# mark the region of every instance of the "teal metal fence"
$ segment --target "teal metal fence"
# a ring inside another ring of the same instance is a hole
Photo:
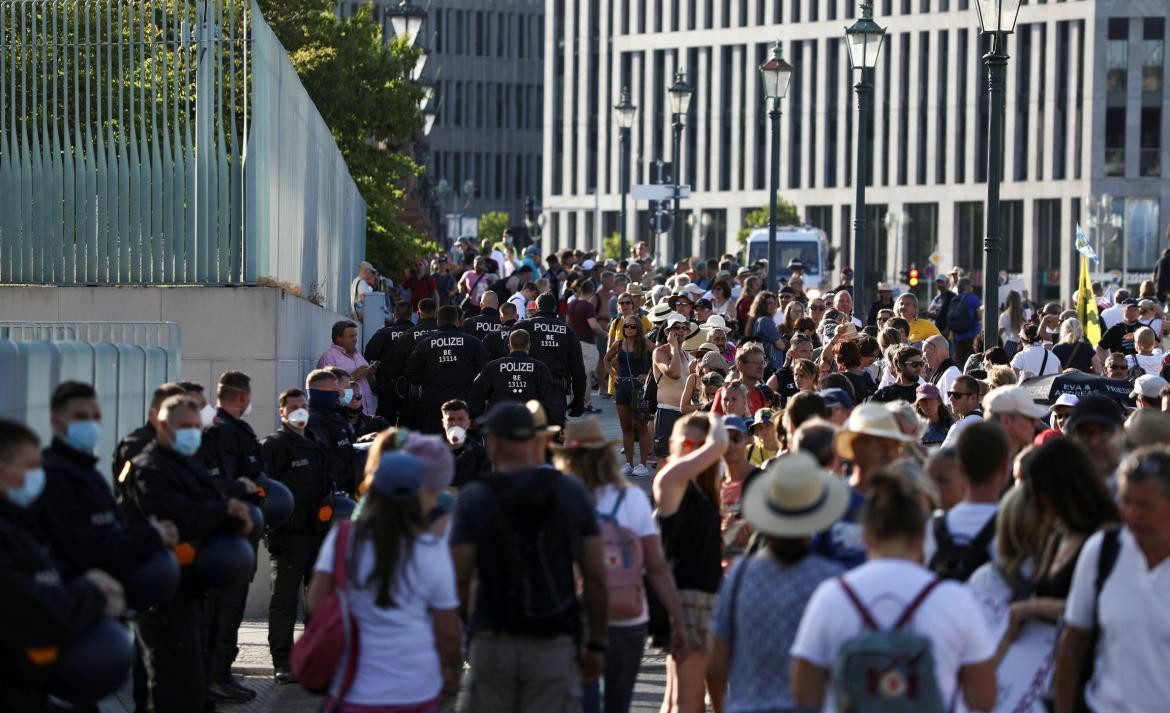
[[[45,443],[51,438],[50,399],[53,389],[63,381],[74,380],[92,384],[98,393],[102,409],[103,436],[98,451],[104,474],[118,439],[145,423],[152,393],[160,384],[181,379],[181,333],[178,325],[170,322],[0,322],[0,372],[3,376],[4,396],[0,400],[0,416],[20,421],[36,431]]]
[[[266,278],[299,286],[306,295],[317,294],[326,308],[346,310],[350,274],[364,257],[365,205],[326,126],[301,85],[290,61],[253,1],[243,0],[6,0],[0,3],[0,284],[175,285],[253,284]]]

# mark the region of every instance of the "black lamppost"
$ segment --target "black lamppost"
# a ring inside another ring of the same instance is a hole
[[[388,11],[389,17],[396,36],[405,37],[407,44],[413,47],[423,24],[427,16],[427,11],[415,5],[409,0],[402,0],[398,5]]]
[[[673,241],[674,261],[682,259],[684,252],[684,237],[680,206],[681,143],[681,138],[685,120],[694,90],[686,81],[685,71],[680,70],[676,72],[674,84],[669,88],[669,99],[673,117],[673,186]]]
[[[1020,4],[1019,0],[978,0],[976,4],[982,33],[992,35],[992,48],[983,58],[988,70],[988,80],[990,111],[988,134],[987,207],[986,236],[984,242],[983,328],[985,347],[995,346],[994,338],[998,329],[998,295],[1001,245],[1000,187],[1003,165],[1006,67],[1009,57],[1006,51],[1007,35],[1014,31]]]
[[[777,225],[777,205],[779,185],[780,159],[780,100],[786,96],[793,70],[792,66],[782,58],[781,44],[778,40],[772,49],[772,56],[759,66],[759,70],[764,84],[765,96],[771,101],[768,115],[771,125],[771,141],[768,252],[768,288],[776,291],[779,287],[777,278],[778,262],[776,237]]]
[[[867,115],[873,87],[872,79],[885,32],[873,19],[873,0],[860,0],[860,16],[851,27],[845,28],[852,69],[860,70],[858,81],[855,86],[858,109],[856,156],[854,176],[855,189],[854,252],[854,316],[864,323],[867,317],[868,303],[865,297],[870,277],[866,273],[867,222],[865,212],[865,190],[868,159],[872,150],[868,137]]]
[[[619,163],[620,167],[619,190],[621,194],[620,233],[620,260],[623,261],[629,258],[627,243],[627,194],[629,190],[630,156],[630,140],[631,128],[635,120],[637,108],[631,103],[628,88],[623,86],[621,93],[620,100],[614,109],[619,130]]]

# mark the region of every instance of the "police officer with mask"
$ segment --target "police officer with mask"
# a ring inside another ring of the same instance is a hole
[[[363,355],[368,362],[381,364],[373,387],[378,397],[378,414],[392,424],[396,423],[401,405],[395,383],[396,378],[401,374],[402,360],[395,357],[399,343],[414,326],[411,317],[412,306],[407,299],[394,304],[394,322],[376,331],[372,336],[366,346]]]
[[[500,331],[503,327],[499,307],[499,298],[496,293],[489,290],[481,297],[481,307],[478,315],[465,320],[463,329],[482,341],[490,334]]]
[[[21,423],[0,419],[0,710],[38,713],[61,709],[50,706],[47,690],[57,661],[70,644],[106,617],[120,617],[124,609],[121,586],[102,570],[90,570],[83,576],[74,576],[50,558],[45,541],[19,524],[30,507],[40,504],[47,483],[37,436]]]
[[[507,355],[509,351],[508,338],[517,323],[517,308],[515,304],[508,302],[500,306],[500,317],[502,324],[500,329],[489,334],[482,340],[489,359],[497,359]]]
[[[457,328],[458,308],[452,305],[445,305],[438,310],[438,330],[417,343],[407,361],[406,376],[410,384],[421,387],[422,431],[432,433],[442,433],[440,410],[443,403],[451,399],[465,396],[488,358],[480,340]]]
[[[405,375],[406,363],[416,343],[422,338],[431,334],[438,328],[436,316],[437,302],[432,298],[424,298],[418,304],[419,318],[418,323],[401,337],[393,352],[392,359],[388,371],[385,364],[380,369],[381,377],[388,382],[392,381],[400,399],[399,425],[403,425],[417,429],[421,423],[422,414],[420,409],[417,388],[412,389]]]
[[[507,356],[487,362],[473,384],[468,401],[471,408],[472,417],[477,418],[488,410],[494,404],[503,401],[520,401],[537,400],[543,405],[550,418],[550,422],[558,425],[563,423],[563,400],[559,383],[555,382],[546,366],[528,355],[530,336],[524,329],[515,329],[509,335],[510,352]]]
[[[296,683],[289,664],[300,592],[308,585],[321,543],[330,522],[318,518],[319,506],[331,491],[329,470],[331,461],[329,452],[305,432],[310,418],[307,395],[299,389],[285,389],[279,397],[282,428],[264,439],[262,448],[270,479],[283,482],[293,494],[294,506],[292,517],[285,525],[267,531],[267,545],[271,560],[272,587],[269,608],[269,645],[276,683]]]
[[[532,336],[530,355],[548,367],[554,379],[560,383],[561,393],[571,393],[572,398],[568,415],[576,417],[584,413],[584,396],[588,383],[578,337],[556,313],[557,304],[555,296],[545,293],[537,298],[537,316],[531,319],[518,322],[514,329],[524,329]]]
[[[172,396],[186,394],[186,390],[178,383],[164,383],[154,391],[146,424],[130,433],[119,442],[115,450],[112,472],[115,482],[120,494],[122,485],[127,475],[130,461],[155,439],[158,426],[158,411],[163,401]]]
[[[239,371],[227,371],[220,376],[216,392],[217,406],[212,424],[203,433],[201,446],[196,458],[205,467],[215,486],[226,497],[258,500],[257,482],[265,472],[259,442],[251,426],[242,419],[252,412],[250,377]],[[231,587],[212,591],[207,607],[210,659],[210,679],[209,696],[218,703],[243,703],[255,698],[256,692],[240,684],[231,676],[231,666],[238,652],[238,630],[243,618],[249,582],[243,580]]]
[[[226,499],[214,485],[205,468],[195,458],[202,441],[202,423],[197,402],[186,396],[172,396],[161,404],[158,415],[159,428],[155,440],[133,459],[127,481],[125,505],[130,522],[141,525],[154,518],[173,521],[179,530],[181,562],[204,545],[207,538],[222,533],[250,534],[253,525],[248,505],[238,499]],[[205,616],[206,590],[200,583],[185,575],[177,593],[168,601],[138,614],[136,633],[144,648],[151,711],[170,713],[202,713],[204,709],[207,634]]]
[[[329,453],[329,476],[334,486],[347,493],[354,493],[356,487],[352,443],[352,431],[339,411],[339,382],[336,376],[327,369],[318,369],[311,372],[306,379],[308,394],[308,410],[310,415],[305,434],[322,446]]]

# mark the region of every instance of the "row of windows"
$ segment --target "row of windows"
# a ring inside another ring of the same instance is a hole
[[[541,129],[541,118],[543,110],[543,86],[490,82],[447,80],[437,84],[435,100],[440,112],[435,123],[439,126],[537,131]]]
[[[1138,175],[1146,177],[1161,177],[1161,142],[1164,63],[1165,19],[1158,17],[1132,21],[1128,18],[1110,18],[1107,26],[1105,87],[1106,91],[1104,167],[1106,176],[1123,176],[1127,174],[1126,151],[1126,135],[1129,122],[1128,91],[1131,73],[1139,83],[1141,92],[1138,122]],[[1132,68],[1128,59],[1132,47],[1140,53],[1141,65]]]
[[[527,195],[540,195],[543,166],[541,155],[535,154],[433,151],[433,174],[435,181],[445,177],[450,185],[458,187],[466,180],[471,180],[475,187],[475,196],[482,200],[501,200],[520,201]]]
[[[543,13],[532,13],[436,8],[430,14],[430,28],[424,28],[425,36],[432,36],[434,41],[433,50],[439,54],[526,60],[542,59],[544,54],[543,37]]]
[[[981,182],[986,180],[986,130],[990,108],[982,57],[989,48],[987,38],[970,29],[891,33],[877,71],[875,104],[866,131],[877,150],[866,182],[889,186]],[[625,52],[610,66],[611,87],[632,86],[640,120],[634,128],[634,181],[645,181],[650,163],[666,157],[672,131],[666,92],[670,67],[684,66],[695,92],[684,135],[683,180],[699,190],[763,190],[766,186],[768,128],[764,93],[757,90],[755,107],[749,107],[758,77],[755,67],[766,58],[768,44]],[[1085,161],[1083,140],[1086,96],[1085,25],[1084,20],[1018,25],[1011,54],[1009,91],[1013,93],[1007,143],[1008,181],[1081,179]],[[831,39],[787,42],[785,54],[797,69],[782,107],[787,134],[782,145],[783,177],[788,188],[838,187],[851,185],[855,114],[851,73],[843,40]],[[1127,65],[1120,81],[1141,81],[1143,90],[1139,117],[1128,117],[1126,103],[1106,107],[1105,144],[1089,147],[1105,157],[1106,175],[1161,176],[1163,18],[1113,19],[1115,33],[1141,43],[1141,65]],[[582,117],[589,142],[585,155],[577,151],[578,125],[552,124],[554,157],[551,193],[588,193],[594,186],[596,111]],[[617,155],[617,131],[611,131],[606,146],[598,148],[607,168]],[[1135,166],[1126,167],[1126,133],[1140,143]],[[577,187],[577,161],[586,160],[586,185]],[[564,97],[563,75],[553,74],[555,96]],[[615,192],[610,170],[602,173],[602,190]],[[574,107],[552,107],[579,116]]]

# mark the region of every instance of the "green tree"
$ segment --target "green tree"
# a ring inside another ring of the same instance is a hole
[[[748,212],[744,218],[744,226],[737,232],[737,238],[741,248],[745,247],[752,230],[758,228],[767,227],[768,221],[769,208],[767,206]],[[777,201],[777,226],[783,226],[801,225],[801,222],[796,205],[778,196]]]
[[[621,239],[620,232],[616,231],[603,238],[603,252],[606,259],[622,260],[621,249]]]
[[[407,78],[421,51],[399,38],[384,43],[381,26],[373,20],[372,3],[364,2],[357,13],[343,20],[337,17],[335,0],[259,0],[261,11],[286,50],[307,91],[330,130],[367,205],[367,257],[382,269],[400,270],[416,255],[437,249],[433,243],[401,220],[408,190],[422,171],[411,155],[414,140],[423,125],[419,105],[423,90]]]
[[[511,225],[510,220],[510,215],[505,212],[492,211],[481,215],[478,221],[478,231],[479,239],[490,239],[493,244],[500,239],[503,231]]]

